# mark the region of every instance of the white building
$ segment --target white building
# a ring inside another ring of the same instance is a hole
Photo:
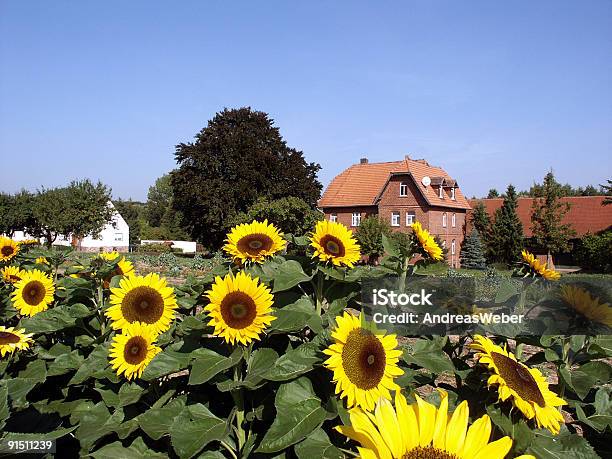
[[[107,223],[97,237],[87,236],[80,240],[73,241],[74,238],[70,235],[67,237],[59,235],[53,244],[59,246],[65,246],[74,245],[77,250],[88,252],[110,251],[129,252],[129,227],[127,223],[116,209],[110,223]],[[13,237],[14,240],[20,240],[31,239],[32,237],[25,234],[21,231],[16,231]],[[109,206],[114,209],[114,205],[109,200]],[[42,238],[40,242],[45,242]]]

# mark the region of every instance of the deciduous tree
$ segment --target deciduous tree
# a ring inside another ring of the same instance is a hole
[[[319,211],[309,206],[306,202],[299,198],[295,197],[287,197],[270,201],[264,198],[260,199],[245,212],[238,213],[235,218],[231,221],[232,226],[241,223],[249,223],[255,220],[262,221],[266,219],[277,227],[285,234],[291,233],[296,236],[302,236],[312,231],[315,226],[317,221],[323,219],[324,215]]]
[[[292,196],[300,198],[313,208],[320,196],[321,184],[317,181],[316,174],[320,168],[318,164],[306,162],[301,151],[288,147],[270,117],[265,113],[246,108],[226,109],[216,115],[196,136],[194,142],[177,144],[175,157],[179,167],[171,173],[174,208],[182,213],[187,227],[193,238],[212,248],[220,247],[231,222],[239,212],[246,212],[259,198],[276,199]]]

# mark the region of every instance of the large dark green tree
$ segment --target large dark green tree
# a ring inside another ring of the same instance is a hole
[[[516,191],[513,185],[509,185],[506,191],[502,206],[495,212],[494,219],[491,229],[491,235],[489,247],[493,259],[500,262],[511,263],[518,259],[523,245],[523,226],[517,214],[517,209],[518,203]]]
[[[574,237],[576,233],[570,224],[562,222],[564,217],[570,209],[570,203],[560,201],[563,195],[561,186],[555,179],[551,170],[544,178],[542,186],[538,191],[532,205],[531,217],[533,238],[538,246],[545,250],[550,258],[552,254],[570,249],[570,239]]]
[[[226,109],[216,114],[206,127],[199,132],[192,143],[182,143],[176,146],[175,158],[179,167],[171,173],[174,208],[182,213],[186,225],[193,238],[213,249],[220,246],[231,223],[239,212],[246,212],[260,197],[272,200],[290,196],[299,197],[314,209],[322,188],[316,176],[320,168],[318,164],[306,162],[301,151],[288,147],[270,117],[265,113],[246,108]]]

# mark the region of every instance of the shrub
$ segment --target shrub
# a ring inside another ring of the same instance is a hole
[[[612,272],[612,229],[599,234],[588,234],[584,236],[574,250],[574,256],[579,265],[588,271],[607,273]]]
[[[384,254],[384,248],[382,240],[382,235],[390,236],[392,229],[388,222],[385,221],[376,216],[369,216],[362,221],[355,234],[356,238],[360,245],[362,255],[365,255],[369,257],[368,264],[373,264],[378,258]]]

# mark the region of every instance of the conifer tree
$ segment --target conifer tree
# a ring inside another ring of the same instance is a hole
[[[502,206],[495,212],[493,224],[491,230],[490,250],[493,259],[500,262],[511,263],[519,259],[520,253],[523,247],[523,226],[517,214],[517,210],[518,202],[515,187],[510,184],[507,189]]]
[[[562,193],[561,185],[556,181],[551,170],[544,178],[544,182],[533,201],[531,217],[533,237],[536,243],[547,252],[549,261],[552,254],[567,250],[570,248],[569,240],[576,234],[571,225],[562,223],[563,218],[570,209],[570,204],[561,201]]]
[[[463,243],[461,250],[460,257],[461,267],[471,269],[486,269],[486,259],[484,253],[484,249],[477,229],[474,229]]]

